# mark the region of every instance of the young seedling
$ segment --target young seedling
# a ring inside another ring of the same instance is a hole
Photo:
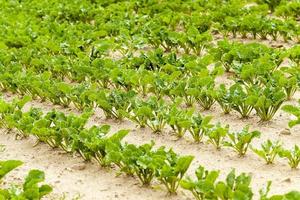
[[[214,103],[215,101],[215,97],[216,93],[214,88],[215,82],[215,76],[209,73],[208,71],[204,70],[203,70],[199,76],[199,78],[195,79],[194,80],[196,87],[198,90],[195,97],[196,100],[199,104],[204,110],[209,110]]]
[[[230,104],[232,109],[238,112],[241,116],[241,117],[245,118],[249,117],[250,114],[253,109],[253,98],[247,94],[247,93],[243,87],[242,85],[237,83],[230,87],[230,96],[231,102]]]
[[[209,143],[213,144],[216,148],[218,150],[220,150],[222,145],[225,138],[229,132],[229,125],[227,125],[224,127],[222,127],[220,123],[218,123],[211,129],[207,132],[208,140]]]
[[[193,114],[194,110],[192,109],[185,110],[177,108],[179,107],[179,104],[175,103],[171,108],[168,114],[167,115],[167,119],[168,123],[178,138],[182,138],[187,130],[190,129],[192,123],[191,121],[191,117]]]
[[[300,124],[300,107],[298,106],[299,107],[292,105],[286,105],[282,107],[282,110],[286,112],[295,116],[297,118],[294,120],[289,121],[288,125],[289,125],[290,128],[295,126],[299,124]],[[300,101],[298,102],[299,104],[300,102]]]
[[[129,115],[129,117],[130,119],[138,124],[140,128],[145,128],[146,124],[147,124],[147,120],[151,114],[151,109],[146,103],[139,99],[134,99],[133,104],[132,102],[132,107],[133,107],[132,111]]]
[[[110,165],[107,158],[106,157],[109,152],[109,151],[113,145],[116,145],[116,147],[120,146],[121,144],[122,139],[129,133],[129,130],[120,130],[111,136],[103,135],[99,135],[99,133],[95,132],[87,138],[84,142],[84,146],[90,151],[92,156],[100,165],[105,167]]]
[[[267,121],[271,120],[284,101],[286,100],[286,96],[285,93],[282,88],[277,87],[273,87],[269,85],[267,85],[264,89],[257,87],[254,86],[250,88],[251,92],[249,94],[252,100],[252,105],[254,108],[257,114],[261,119],[263,121]]]
[[[224,146],[226,146],[235,150],[239,155],[240,156],[244,156],[246,153],[250,144],[254,138],[257,138],[262,134],[258,131],[254,131],[250,132],[249,130],[249,126],[245,126],[241,132],[239,132],[229,133],[228,135],[229,141],[225,141],[224,144]]]
[[[153,150],[154,142],[142,145],[137,147],[137,146],[131,144],[127,144],[123,149],[119,149],[114,148],[111,152],[108,153],[108,156],[111,162],[115,163],[120,168],[122,172],[124,172],[128,175],[136,175],[140,181],[144,186],[149,186],[152,180],[155,176],[156,170],[161,167],[164,163],[165,159],[165,154],[161,148],[156,151]]]
[[[197,93],[196,99],[200,106],[205,110],[209,110],[215,102],[215,91],[213,87],[210,87],[206,88],[202,88],[200,89],[198,95]]]
[[[213,125],[209,123],[211,122],[212,116],[204,116],[206,117],[200,116],[202,115],[198,113],[197,115],[192,116],[191,121],[191,125],[189,129],[189,132],[192,136],[194,140],[194,141],[198,143],[202,141],[203,136],[209,131],[209,129],[213,127]]]
[[[146,118],[147,116],[147,121],[146,126],[148,126],[153,132],[154,133],[161,133],[163,130],[167,122],[167,118],[166,118],[168,111],[169,113],[169,108],[165,102],[161,98],[160,100],[155,97],[153,97],[146,101],[146,106],[143,111],[145,112],[143,114]]]
[[[231,110],[231,106],[230,104],[231,102],[230,97],[230,93],[228,89],[226,88],[224,84],[221,84],[217,90],[216,95],[216,100],[217,102],[221,107],[224,113],[225,114],[229,114]]]
[[[292,169],[296,169],[298,166],[300,162],[300,150],[297,144],[296,146],[295,144],[294,149],[289,150],[285,149],[283,149],[279,152],[279,156],[283,158],[287,158],[289,162],[288,162],[290,166]]]
[[[197,170],[195,172],[197,178],[195,181],[193,180],[189,177],[181,181],[180,184],[183,189],[188,190],[192,193],[196,200],[213,199],[217,199],[217,197],[215,191],[215,183],[217,178],[218,178],[220,171],[211,171],[205,170],[203,166],[199,166]]]
[[[225,182],[221,181],[216,184],[215,188],[215,192],[218,198],[217,199],[227,200],[236,199],[245,199],[249,200],[253,198],[253,194],[252,190],[250,186],[251,181],[251,177],[250,176],[243,173],[236,177],[235,170],[232,170],[227,176],[226,180]]]
[[[272,182],[268,180],[267,185],[265,188],[259,190],[260,198],[260,200],[296,200],[300,199],[300,192],[296,191],[292,191],[282,195],[280,194],[276,194],[269,197],[268,198],[271,188],[271,186]]]
[[[4,188],[1,187],[0,192],[0,198],[3,199],[18,199],[39,200],[41,199],[52,191],[52,187],[48,185],[41,185],[39,184],[45,180],[45,175],[43,171],[37,170],[31,170],[25,179],[25,181],[22,186],[23,187],[16,186],[18,187]],[[8,160],[6,161],[0,161],[0,184],[5,175],[7,174],[11,171],[23,164],[21,161],[15,160]]]
[[[189,167],[191,163],[194,158],[193,156],[184,156],[180,157],[177,155],[173,153],[170,154],[172,155],[168,155],[168,159],[165,163],[165,164],[161,166],[162,167],[157,170],[157,177],[160,181],[167,189],[170,194],[176,194],[176,192],[179,186],[180,181],[181,181]]]
[[[252,151],[258,155],[259,157],[263,158],[266,162],[266,164],[273,164],[273,163],[275,159],[277,155],[278,157],[279,152],[281,151],[282,147],[281,143],[278,141],[274,142],[274,144],[271,140],[267,140],[265,143],[261,144],[261,149],[256,149],[251,147]]]

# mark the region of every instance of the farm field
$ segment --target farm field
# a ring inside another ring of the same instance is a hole
[[[296,0],[123,0],[94,0],[74,1],[0,0],[0,121],[0,199],[18,200],[59,199],[108,200],[112,199],[181,200],[300,200],[300,134],[300,1]]]

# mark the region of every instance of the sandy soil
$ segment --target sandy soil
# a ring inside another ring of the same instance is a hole
[[[13,133],[11,134],[4,134],[6,130],[1,130],[0,139],[0,144],[6,145],[6,150],[0,154],[1,160],[8,159],[18,159],[24,161],[25,165],[10,175],[16,180],[20,181],[19,177],[24,177],[28,170],[33,168],[37,168],[46,171],[47,182],[54,186],[54,192],[49,199],[57,199],[61,198],[72,199],[78,197],[88,200],[108,199],[154,199],[192,199],[188,192],[180,190],[178,195],[175,197],[166,196],[166,191],[155,183],[153,189],[140,187],[138,180],[131,177],[116,176],[118,170],[112,169],[104,169],[92,163],[85,163],[77,156],[66,154],[59,150],[50,148],[45,144],[40,144],[34,147],[35,141],[33,138],[20,140],[15,140]],[[257,194],[260,188],[264,187],[268,180],[273,181],[271,193],[282,193],[300,188],[300,177],[299,170],[291,170],[286,160],[278,158],[274,165],[268,165],[250,150],[244,158],[237,157],[237,154],[230,149],[224,148],[218,151],[211,145],[205,142],[200,144],[195,144],[187,133],[185,138],[177,140],[167,128],[164,133],[159,135],[152,134],[148,128],[142,129],[136,128],[135,124],[129,121],[118,122],[104,119],[103,114],[100,109],[96,109],[96,113],[89,122],[88,126],[95,124],[110,124],[112,127],[112,132],[122,129],[130,129],[133,131],[124,139],[128,142],[136,144],[140,144],[154,140],[157,146],[163,145],[172,148],[177,152],[181,154],[190,154],[195,156],[195,159],[187,174],[193,176],[193,172],[200,164],[205,166],[208,169],[217,169],[221,170],[221,177],[224,178],[234,167],[238,173],[243,172],[250,173],[253,179],[252,184],[254,190]],[[267,123],[260,123],[258,117],[253,114],[249,119],[240,119],[236,112],[225,116],[218,105],[214,105],[210,111],[203,112],[205,115],[214,115],[214,122],[220,122],[223,124],[230,124],[231,130],[236,131],[240,130],[247,124],[251,125],[251,129],[258,130],[262,132],[261,138],[254,141],[253,146],[259,146],[264,141],[268,139],[276,140],[278,139],[282,141],[286,147],[291,147],[295,144],[299,144],[299,127],[292,129],[292,135],[281,135],[280,131],[287,126],[287,122],[291,119],[291,116],[281,111],[277,113],[272,121]],[[50,111],[53,107],[67,113],[79,113],[74,110],[69,108],[65,109],[58,106],[54,106],[50,103],[41,103],[36,101],[32,101],[26,105],[25,110],[32,106],[39,107],[46,111]],[[300,93],[296,93],[293,100],[285,103],[290,104],[296,104],[296,99],[299,99]],[[5,99],[10,100],[13,96],[10,94],[5,94]]]

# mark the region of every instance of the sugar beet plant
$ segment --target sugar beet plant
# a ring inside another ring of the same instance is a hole
[[[273,142],[270,140],[268,140],[262,144],[261,145],[261,149],[255,148],[251,148],[253,152],[266,161],[266,164],[273,164],[276,157],[278,156],[282,149],[282,146],[280,142],[278,141]]]
[[[261,200],[266,200],[283,199],[292,199],[290,200],[299,199],[300,197],[300,193],[296,191],[292,191],[282,195],[283,194],[278,195],[280,194],[269,196],[269,195],[271,187],[271,183],[270,180],[267,184],[266,188],[259,191],[260,197]]]
[[[191,163],[194,158],[193,156],[180,156],[182,157],[174,156],[170,156],[162,166],[162,167],[158,169],[157,173],[158,175],[158,179],[167,189],[170,194],[176,194],[176,192],[179,186],[180,181],[182,180],[189,167]]]
[[[286,99],[286,95],[283,89],[282,89],[278,87],[267,86],[264,88],[259,88],[254,86],[249,89],[250,90],[249,95],[250,95],[251,103],[257,114],[260,118],[263,121],[267,121],[273,118],[273,117],[282,104]]]
[[[159,100],[155,97],[152,97],[147,100],[144,108],[142,111],[141,116],[145,118],[146,124],[154,133],[161,133],[167,123],[167,118],[166,116],[169,111],[170,108],[167,105],[163,100]]]
[[[224,146],[231,148],[239,154],[239,156],[243,156],[245,155],[247,151],[249,146],[253,139],[257,138],[262,134],[258,131],[254,131],[250,132],[249,130],[249,126],[245,126],[241,132],[228,133],[228,141],[226,141],[224,142]]]
[[[189,177],[188,177],[184,179],[180,182],[182,188],[191,192],[195,198],[196,200],[211,199],[217,199],[216,193],[215,190],[215,184],[220,172],[218,171],[211,171],[205,170],[203,166],[199,166],[195,172],[196,178],[198,179],[194,180],[193,180]]]
[[[179,99],[172,105],[171,106],[169,111],[166,115],[168,126],[169,124],[175,134],[180,138],[184,136],[185,132],[188,130],[191,125],[191,121],[190,119],[194,112],[194,109],[190,109],[184,110],[186,109],[180,109],[180,103],[182,102],[181,99]]]
[[[216,95],[216,100],[217,102],[221,107],[224,113],[225,114],[229,114],[232,109],[231,104],[231,94],[229,90],[228,90],[224,84],[222,84],[217,88]]]
[[[193,138],[195,142],[199,143],[200,142],[202,141],[203,137],[207,135],[210,130],[214,125],[210,123],[212,116],[202,116],[202,115],[198,113],[199,114],[194,114],[191,118],[191,124],[189,128],[189,132]]]
[[[253,200],[254,193],[251,187],[251,179],[250,175],[243,173],[237,176],[234,170],[229,173],[224,181],[218,179],[221,171],[214,170],[210,171],[205,169],[203,166],[199,166],[195,171],[196,179],[193,180],[191,177],[187,177],[180,182],[182,188],[188,191],[190,191],[196,200],[204,200],[208,199],[215,200],[227,200],[246,199]],[[271,182],[268,182],[266,188],[260,190],[259,195],[259,199],[262,200],[288,199],[295,200],[300,197],[300,193],[297,191],[292,191],[282,195],[278,195],[278,194],[270,196],[269,194],[271,187]]]
[[[207,132],[208,142],[212,144],[216,147],[217,150],[220,150],[224,142],[225,137],[228,135],[229,131],[229,125],[227,125],[224,127],[222,127],[220,123],[217,123],[214,127]]]
[[[107,118],[112,118],[121,120],[127,118],[134,120],[138,120],[138,118],[131,118],[130,113],[137,110],[140,105],[133,102],[138,99],[139,85],[134,83],[134,81],[129,81],[126,72],[135,78],[141,76],[140,71],[135,72],[133,69],[124,69],[125,72],[120,72],[118,68],[109,70],[110,75],[117,85],[124,80],[128,80],[132,85],[126,89],[118,86],[108,89],[99,88],[96,83],[88,81],[74,84],[69,84],[55,79],[49,72],[45,75],[30,73],[23,75],[9,73],[9,78],[3,75],[0,79],[6,89],[12,91],[16,90],[20,94],[30,94],[34,98],[40,98],[41,101],[48,100],[55,104],[64,106],[72,104],[81,111],[87,108],[92,108],[96,106],[102,109]],[[150,93],[155,94],[159,94],[159,100],[166,102],[164,97],[169,96],[174,103],[178,97],[182,97],[187,105],[192,106],[196,101],[204,109],[210,109],[216,100],[221,106],[226,114],[231,110],[235,110],[240,113],[242,117],[248,117],[253,109],[252,100],[247,89],[257,82],[247,82],[246,80],[253,80],[252,76],[250,72],[250,78],[243,77],[245,72],[239,72],[235,71],[237,77],[243,84],[238,83],[233,85],[228,89],[222,86],[215,91],[215,77],[222,73],[217,65],[211,72],[201,63],[190,61],[191,58],[181,58],[174,61],[166,60],[165,61],[163,56],[155,59],[163,59],[155,62],[162,62],[162,71],[157,72],[147,71],[152,80],[146,82]],[[259,89],[270,88],[271,86],[263,86],[267,82],[272,82],[272,88],[284,89],[289,99],[297,87],[296,82],[296,78],[298,74],[297,70],[288,70],[283,74],[277,73],[277,77],[265,78],[265,73],[255,75],[255,79],[259,80]],[[192,77],[186,77],[182,71],[181,66],[186,70],[191,70]],[[272,64],[273,68],[277,68],[270,54],[265,58]],[[265,57],[259,59],[255,57],[248,62],[252,62],[259,60],[260,65],[263,65]],[[279,102],[272,102],[272,113],[276,112]],[[19,92],[19,88],[26,88],[29,92]],[[291,76],[288,81],[284,81],[286,75]],[[211,61],[202,61],[209,65]],[[59,87],[59,96],[55,93]],[[165,65],[166,61],[173,64]],[[178,83],[173,79],[180,79]],[[257,68],[252,67],[255,73]],[[267,66],[264,71],[269,71]],[[190,65],[196,65],[193,69]],[[260,117],[265,118],[263,113]],[[137,60],[140,58],[132,58]],[[207,60],[210,60],[209,55]],[[3,69],[4,72],[8,70]]]
[[[289,121],[288,125],[290,126],[288,127],[293,127],[299,124],[300,124],[300,108],[298,106],[290,105],[286,105],[282,107],[283,110],[288,113],[294,116],[296,119]],[[300,104],[300,101],[299,102]]]
[[[50,193],[51,193],[52,189],[52,187],[48,185],[40,185],[45,179],[45,175],[43,171],[37,170],[31,170],[26,177],[24,182],[22,186],[17,185],[17,186],[10,185],[8,186],[4,186],[3,184],[3,180],[9,172],[13,170],[23,164],[21,161],[15,160],[7,160],[5,161],[0,161],[0,198],[3,199],[15,199],[19,200],[23,199],[34,200],[39,200]]]
[[[212,199],[216,200],[221,199],[226,199],[230,200],[237,199],[252,199],[253,195],[252,190],[250,186],[251,181],[251,177],[243,173],[237,176],[233,169],[227,176],[225,181],[217,181],[220,171],[211,171],[205,170],[203,166],[199,166],[195,172],[197,180],[193,180],[189,177],[181,181],[181,186],[185,189],[190,191],[197,200]]]
[[[300,150],[297,144],[296,146],[295,144],[294,148],[289,150],[287,149],[282,148],[280,152],[279,151],[279,155],[280,157],[288,159],[288,163],[292,169],[293,169],[297,168],[300,162]]]
[[[236,111],[244,118],[250,117],[249,116],[250,114],[253,109],[252,102],[253,102],[253,98],[247,94],[245,87],[238,83],[236,83],[229,88],[230,94],[230,98],[231,102],[230,104],[232,109]]]
[[[285,52],[284,48],[274,48],[255,42],[248,43],[232,42],[226,39],[213,44],[213,39],[221,34],[226,37],[259,38],[265,40],[282,38],[286,41],[299,41],[300,26],[296,19],[298,15],[298,3],[275,0],[257,0],[254,6],[246,6],[243,0],[227,1],[220,4],[219,0],[193,3],[180,0],[175,2],[154,0],[138,2],[134,1],[97,1],[97,7],[94,1],[77,1],[61,6],[60,1],[53,1],[50,9],[47,2],[34,0],[30,3],[23,1],[10,1],[0,0],[4,23],[0,35],[0,89],[26,97],[11,104],[0,101],[0,110],[1,126],[9,131],[18,130],[18,136],[26,137],[31,135],[55,148],[61,148],[67,152],[80,154],[84,160],[95,160],[102,166],[117,165],[121,171],[138,177],[142,184],[148,185],[155,177],[172,193],[176,192],[179,183],[192,159],[190,156],[182,157],[164,148],[155,149],[152,144],[138,146],[122,143],[123,138],[128,134],[128,130],[121,130],[113,134],[109,134],[109,126],[105,125],[86,128],[85,125],[95,106],[102,109],[107,118],[122,120],[127,118],[135,122],[141,127],[148,127],[155,133],[161,133],[168,124],[178,137],[183,137],[188,131],[196,142],[202,141],[204,137],[219,149],[226,141],[228,145],[240,154],[246,153],[248,145],[257,134],[244,129],[240,134],[230,133],[227,127],[210,124],[211,118],[183,109],[182,105],[174,106],[178,98],[183,98],[186,105],[193,108],[197,102],[202,109],[209,110],[216,101],[220,105],[225,113],[236,111],[244,118],[249,117],[254,109],[262,121],[266,121],[271,119],[284,101],[283,92],[289,100],[295,92],[300,75],[296,66],[288,70],[279,67],[285,58],[289,58],[295,65],[299,66],[299,46],[295,45]],[[232,172],[227,181],[215,185],[218,190],[217,197],[199,194],[200,198],[239,199],[252,199],[252,194],[238,195],[237,186],[240,179],[248,192],[248,178],[236,178]],[[47,101],[65,107],[74,106],[84,114],[78,116],[65,114],[54,110],[44,115],[40,109],[32,108],[27,112],[21,112],[24,104],[28,99],[27,95],[36,100]],[[227,88],[216,84],[214,79],[223,72],[221,66],[236,83]],[[265,144],[263,150],[259,154],[265,158],[276,149],[274,144]],[[296,147],[290,156],[286,153],[281,155],[297,164]],[[298,107],[283,107],[299,119]],[[206,173],[199,172],[199,179],[206,179]],[[300,120],[290,121],[290,126],[298,124]],[[269,10],[282,18],[269,14]],[[272,155],[267,161],[272,161]]]
[[[142,184],[143,185],[150,185],[152,180],[155,178],[157,170],[163,165],[167,155],[173,153],[172,151],[168,152],[163,148],[159,148],[158,150],[153,150],[154,142],[146,144],[140,146],[136,146],[131,144],[125,144],[122,150],[118,149],[112,149],[109,153],[108,157],[111,162],[116,164],[120,168],[121,172],[125,173],[128,175],[136,175]]]

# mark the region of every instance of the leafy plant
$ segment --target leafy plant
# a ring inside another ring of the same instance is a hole
[[[23,164],[23,162],[16,160],[10,160],[6,161],[1,161],[0,164],[0,181],[11,171]]]
[[[168,124],[169,124],[176,135],[176,136],[180,138],[184,136],[185,132],[191,128],[192,123],[190,119],[193,114],[194,110],[192,109],[188,110],[184,110],[178,109],[179,105],[180,102],[173,104],[172,106],[167,114],[167,118]]]
[[[21,199],[22,198],[34,200],[35,199],[42,199],[43,197],[44,196],[48,194],[52,191],[52,187],[48,185],[43,185],[39,186],[39,183],[43,182],[45,179],[45,175],[43,171],[37,170],[31,170],[25,179],[25,181],[23,185],[23,192],[19,195]]]
[[[280,5],[281,1],[282,0],[258,0],[258,2],[261,2],[267,4],[271,12],[274,12],[276,7],[279,5]]]
[[[208,140],[208,142],[214,145],[217,149],[218,150],[220,150],[221,146],[222,145],[225,138],[229,132],[229,125],[227,125],[224,127],[222,127],[220,123],[217,123],[214,127],[207,132]]]
[[[114,90],[111,92],[107,92],[103,90],[102,90],[97,93],[92,93],[90,96],[90,100],[95,101],[99,107],[103,110],[107,118],[113,118],[121,120],[128,116],[128,113],[132,110],[131,103],[132,98],[135,96],[135,92],[132,91],[126,92],[119,90]]]
[[[82,130],[78,133],[72,134],[70,138],[72,141],[71,145],[72,144],[71,148],[73,152],[78,152],[85,161],[91,161],[93,157],[95,154],[94,149],[90,148],[90,144],[91,142],[95,142],[95,143],[99,140],[100,140],[108,134],[110,130],[110,126],[108,125],[103,125],[101,126],[92,126],[91,128]],[[115,146],[119,146],[120,144],[115,142]],[[107,146],[111,146],[109,141],[108,144],[105,148],[105,151]],[[104,165],[109,163],[108,161],[107,163],[105,158]]]
[[[82,115],[78,116],[70,115],[65,115],[64,113],[56,111],[57,110],[52,110],[45,115],[45,117],[35,121],[34,125],[32,128],[31,133],[35,136],[40,140],[47,143],[53,148],[57,147],[61,148],[67,152],[71,152],[73,144],[72,135],[78,134],[81,130],[82,131],[92,113],[89,111],[85,111]]]
[[[25,137],[31,134],[31,132],[34,126],[34,122],[35,122],[41,118],[43,113],[42,113],[41,109],[35,108],[29,108],[31,109],[27,112],[22,114],[21,118],[18,120],[15,126],[19,131],[22,134],[20,135]]]
[[[198,91],[195,95],[196,95],[195,98],[200,105],[204,110],[209,110],[214,103],[215,101],[215,96],[214,81],[214,77],[211,75],[207,74],[206,70],[205,70],[200,74],[198,75],[202,78],[196,79],[197,83],[197,87]]]
[[[146,102],[148,107],[149,108],[144,110],[147,118],[147,122],[146,124],[154,133],[158,133],[162,132],[162,131],[165,126],[167,122],[167,120],[166,116],[169,111],[169,108],[163,100],[158,100],[157,98],[153,97],[152,97]]]
[[[196,176],[197,179],[195,181],[188,177],[180,182],[180,185],[183,189],[188,190],[192,193],[196,200],[211,199],[217,199],[217,197],[215,191],[215,184],[220,172],[218,171],[211,171],[205,170],[203,166],[199,166],[195,172]]]
[[[300,198],[300,193],[297,191],[292,191],[282,195],[273,195],[269,197],[268,197],[271,187],[271,181],[268,181],[267,185],[265,189],[261,189],[259,192],[260,194],[260,200],[292,200]]]
[[[38,200],[42,199],[45,195],[49,194],[52,190],[52,187],[48,185],[43,185],[39,186],[39,183],[43,182],[45,179],[45,173],[39,170],[31,170],[28,174],[22,187],[10,188],[4,189],[0,189],[0,198],[3,199],[19,199]],[[5,175],[17,167],[23,164],[21,161],[13,160],[8,160],[6,161],[0,161],[0,181],[2,180]]]
[[[157,150],[153,150],[154,142],[142,145],[137,147],[137,146],[130,144],[125,145],[124,148],[119,149],[115,149],[109,152],[107,156],[110,161],[114,163],[124,172],[128,174],[135,174],[143,185],[150,185],[151,181],[155,176],[157,170],[163,165],[166,158],[166,153],[162,147]]]
[[[151,109],[147,104],[147,103],[139,99],[134,99],[133,103],[132,104],[132,111],[130,114],[129,118],[133,121],[135,122],[142,128],[146,127],[148,118],[150,117]]]
[[[216,61],[222,63],[222,64],[224,67],[226,72],[229,72],[231,68],[231,64],[232,62],[231,58],[230,61],[227,56],[227,53],[234,47],[235,43],[233,43],[227,40],[220,40],[222,41],[218,41],[217,47],[211,49],[210,52],[213,56],[215,60]]]
[[[253,101],[254,101],[253,97],[249,96],[241,84],[235,83],[237,84],[232,85],[229,90],[230,90],[231,108],[239,113],[244,118],[248,117],[253,109]]]
[[[259,137],[261,133],[258,131],[254,131],[250,132],[249,130],[249,126],[245,126],[241,132],[228,133],[227,135],[229,139],[229,141],[225,141],[224,144],[224,145],[233,149],[240,155],[238,156],[244,156],[246,153],[250,144],[254,138],[258,138]]]
[[[293,127],[299,124],[300,124],[300,108],[296,106],[290,105],[285,105],[282,107],[282,111],[283,110],[288,113],[294,115],[297,119],[289,121],[288,125],[290,126],[288,127]],[[300,104],[300,101],[299,102]]]
[[[299,73],[299,70],[295,67],[281,67],[280,70],[273,72],[271,80],[275,82],[273,84],[284,89],[286,95],[286,99],[290,101],[292,97],[297,90],[298,88],[297,78]]]
[[[102,135],[102,137],[96,132],[94,132],[94,135],[90,135],[86,140],[84,145],[91,151],[92,155],[93,158],[102,166],[108,166],[110,163],[106,157],[111,147],[114,145],[120,146],[121,145],[121,141],[129,132],[129,130],[121,130],[110,136]]]
[[[286,98],[286,96],[284,92],[281,88],[269,86],[268,85],[264,88],[253,87],[248,90],[250,90],[249,94],[251,97],[252,101],[252,105],[256,111],[256,112],[261,119],[262,121],[266,121],[271,120]]]
[[[198,114],[192,116],[191,119],[191,124],[189,128],[189,132],[192,136],[194,140],[194,141],[198,143],[202,141],[203,136],[207,134],[208,132],[213,126],[210,122],[212,118],[212,116],[204,116],[206,117],[200,116],[202,115],[198,113]]]
[[[179,186],[180,181],[181,181],[189,167],[194,157],[192,156],[177,156],[176,154],[172,153],[171,153],[165,163],[157,171],[157,177],[160,182],[165,186],[170,194],[176,194],[176,192]]]
[[[31,97],[29,96],[24,96],[24,97],[20,99],[16,98],[12,100],[12,103],[8,103],[3,100],[0,100],[0,116],[1,120],[0,125],[5,127],[8,131],[9,132],[15,127],[18,121],[22,116],[22,109],[25,105],[25,104],[31,100]]]
[[[280,152],[282,148],[282,146],[280,142],[279,141],[273,142],[270,140],[268,140],[262,144],[261,145],[261,149],[259,149],[251,148],[254,153],[265,160],[267,164],[272,164]]]
[[[300,46],[298,45],[296,45],[294,46],[288,50],[288,56],[291,61],[293,61],[298,67],[300,64]]]
[[[177,97],[182,97],[184,100],[186,105],[190,107],[190,106],[194,106],[193,105],[196,100],[195,98],[198,92],[198,90],[194,84],[192,80],[188,79],[190,80],[183,80],[179,83],[172,89],[170,91],[170,95],[175,96],[171,98],[175,99]]]
[[[217,89],[216,96],[216,100],[221,107],[224,113],[225,114],[229,114],[231,110],[231,98],[229,90],[226,88],[224,84],[221,84]]]
[[[285,158],[286,158],[290,161],[288,162],[291,168],[297,168],[300,162],[300,150],[298,146],[296,145],[295,144],[294,149],[289,150],[285,149],[281,149],[280,153],[279,151],[279,156]]]
[[[253,195],[252,189],[251,189],[250,185],[251,181],[251,177],[243,173],[236,177],[235,170],[232,170],[227,176],[225,182],[221,181],[216,183],[215,189],[215,193],[217,197],[223,200],[230,199],[243,199],[248,200],[252,199]]]

